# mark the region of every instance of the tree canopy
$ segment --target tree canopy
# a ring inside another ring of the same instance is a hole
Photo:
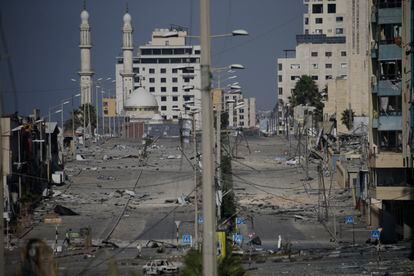
[[[322,96],[318,89],[318,87],[314,80],[309,76],[303,75],[296,83],[295,87],[292,93],[292,95],[289,99],[290,103],[293,107],[300,105],[305,105],[312,106],[316,108],[315,113],[317,121],[322,121],[322,117],[323,109],[324,105],[322,101]]]

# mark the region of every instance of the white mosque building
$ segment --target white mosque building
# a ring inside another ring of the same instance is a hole
[[[124,108],[125,116],[128,117],[130,122],[148,122],[154,123],[159,122],[163,118],[159,115],[158,108],[158,104],[155,96],[148,92],[143,87],[139,87],[139,88],[133,91],[128,97],[124,104]]]

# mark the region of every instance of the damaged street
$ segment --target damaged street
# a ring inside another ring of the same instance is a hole
[[[19,250],[29,239],[38,238],[45,240],[56,251],[54,255],[60,272],[70,275],[104,273],[111,262],[122,275],[139,271],[149,259],[167,259],[182,267],[184,253],[190,248],[181,242],[183,235],[194,233],[194,174],[192,159],[194,155],[191,145],[186,145],[182,151],[178,138],[160,138],[148,147],[147,158],[142,158],[143,143],[113,138],[100,145],[94,145],[81,150],[82,160],[68,162],[65,169],[66,179],[64,185],[55,185],[35,209],[30,224],[19,238],[13,238],[7,254],[7,261],[16,265],[19,263]],[[376,245],[366,243],[372,230],[361,218],[353,207],[350,192],[332,184],[330,197],[332,205],[329,212],[335,212],[337,237],[333,233],[332,213],[327,221],[318,222],[318,174],[316,170],[318,160],[310,158],[309,180],[305,180],[302,165],[290,165],[285,162],[289,157],[284,137],[248,137],[245,143],[240,143],[232,161],[232,178],[235,196],[237,218],[244,218],[235,231],[244,237],[243,243],[235,244],[233,252],[241,256],[242,262],[250,275],[274,275],[275,269],[281,274],[308,275],[331,274],[338,268],[349,274],[379,273],[390,272],[407,273],[414,272],[411,264],[406,258],[410,248],[407,244],[391,245],[381,245],[379,256]],[[60,215],[61,221],[57,226],[45,223],[45,219],[52,214]],[[353,215],[356,221],[353,228],[345,223],[345,216]],[[67,244],[68,232],[73,239]],[[9,273],[13,273],[14,266],[9,266]],[[326,183],[330,181],[330,176],[324,176]],[[139,259],[137,247],[142,248]],[[81,233],[88,228],[90,233]],[[177,220],[179,225],[177,234]]]

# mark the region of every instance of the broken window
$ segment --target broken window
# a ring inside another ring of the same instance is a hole
[[[380,149],[386,151],[402,152],[402,132],[400,131],[379,131],[378,133],[380,145]]]
[[[401,80],[401,60],[396,60],[394,61],[381,61],[380,66],[380,79],[383,80],[393,80],[397,81]]]
[[[380,109],[379,107],[380,112],[380,116],[401,116],[402,114],[402,105],[401,96],[389,96],[385,97],[380,97]]]
[[[377,186],[405,186],[407,181],[406,180],[406,174],[404,169],[402,168],[385,168],[377,170]]]
[[[395,44],[401,46],[401,36],[402,28],[401,24],[383,24],[385,25],[381,25],[380,30],[381,28],[380,35],[380,44]]]

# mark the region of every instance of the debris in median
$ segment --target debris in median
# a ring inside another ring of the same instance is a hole
[[[79,215],[79,214],[68,208],[61,205],[56,205],[54,209],[54,212],[62,216],[75,216]]]

